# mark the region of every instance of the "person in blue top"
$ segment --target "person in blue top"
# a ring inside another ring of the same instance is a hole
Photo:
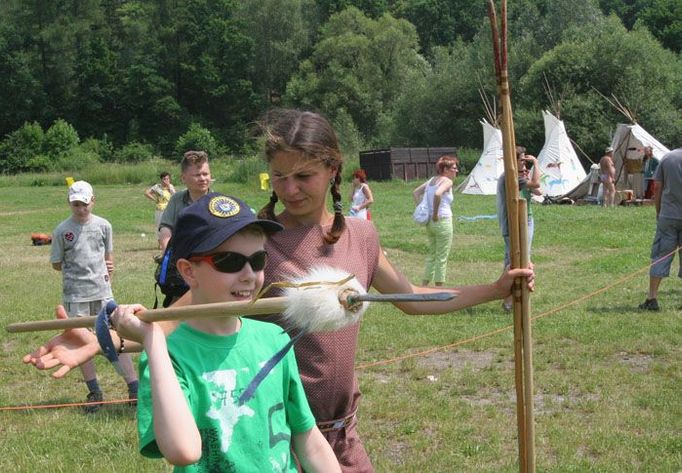
[[[121,335],[143,341],[145,353],[140,358],[140,383],[138,399],[138,428],[140,453],[155,458],[163,457],[182,472],[245,471],[298,472],[297,459],[306,472],[340,472],[340,467],[330,446],[318,428],[306,398],[293,349],[289,350],[253,390],[251,382],[263,366],[291,340],[278,325],[235,316],[193,318],[183,323],[167,338],[160,324],[143,322],[133,314],[145,308],[139,305],[119,306],[112,316],[112,322]],[[211,192],[180,212],[172,243],[177,269],[191,289],[191,305],[253,300],[263,287],[267,254],[264,247],[267,236],[284,228],[272,220],[257,219],[253,210],[240,199]]]
[[[532,212],[531,201],[532,195],[542,195],[540,188],[540,181],[541,175],[536,156],[526,154],[526,148],[522,146],[516,146],[516,153],[519,191],[522,197],[526,199],[528,203],[528,254],[530,255],[534,231],[534,220]],[[510,241],[507,210],[506,203],[506,187],[504,173],[498,179],[496,198],[497,215],[501,231],[505,244],[504,267],[506,268],[511,264],[510,253]],[[508,295],[503,302],[503,309],[508,312],[512,307],[512,296]]]

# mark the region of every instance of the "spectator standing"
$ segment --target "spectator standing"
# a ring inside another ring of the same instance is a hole
[[[603,207],[611,207],[615,206],[615,196],[616,192],[615,183],[616,182],[615,167],[613,159],[613,148],[609,146],[605,150],[604,156],[600,160],[599,164],[600,168],[600,180],[603,186]]]
[[[155,227],[157,231],[157,237],[159,241],[159,249],[162,249],[159,230],[162,215],[172,195],[176,192],[174,187],[171,182],[171,177],[169,172],[162,172],[159,176],[161,181],[157,183],[145,190],[144,195],[156,204],[155,209]]]
[[[542,195],[540,188],[541,173],[538,164],[537,158],[526,153],[526,148],[522,146],[516,146],[516,152],[519,192],[523,198],[527,200],[528,249],[528,253],[530,257],[534,231],[534,219],[531,204],[532,195]],[[496,202],[498,221],[505,244],[504,269],[511,265],[510,250],[511,246],[508,221],[508,216],[506,202],[506,183],[504,174],[502,174],[498,180],[496,198]],[[512,296],[510,295],[503,300],[503,309],[508,312],[512,310]]]
[[[211,176],[207,153],[203,151],[186,151],[181,162],[181,179],[186,188],[185,190],[175,193],[170,199],[162,215],[159,227],[159,233],[160,249],[162,253],[165,251],[180,213],[184,209],[210,191]]]
[[[655,186],[654,197],[657,221],[656,230],[651,250],[652,265],[649,274],[649,288],[646,300],[639,305],[639,309],[654,311],[661,310],[657,299],[659,287],[662,279],[669,276],[672,263],[676,249],[679,256],[682,243],[682,148],[678,148],[663,156],[654,175]],[[678,277],[682,278],[682,258],[681,256]]]
[[[435,286],[442,286],[446,277],[448,258],[451,250],[453,235],[453,215],[451,207],[454,198],[452,190],[454,180],[457,174],[459,161],[457,157],[443,154],[436,162],[436,175],[414,189],[413,196],[415,203],[419,203],[426,192],[431,216],[426,225],[426,231],[428,239],[428,245],[422,286],[428,286],[429,282],[434,282]]]
[[[367,178],[365,171],[362,169],[358,169],[353,172],[352,179],[352,185],[350,193],[351,208],[348,216],[362,218],[367,220],[371,220],[369,208],[374,201],[372,192],[369,186],[366,182]]]
[[[111,276],[114,269],[113,258],[113,234],[111,225],[107,220],[92,214],[95,198],[91,185],[84,181],[77,181],[70,186],[68,192],[68,201],[72,215],[57,226],[53,233],[50,261],[54,270],[62,271],[63,287],[63,303],[69,317],[91,316],[96,315],[113,297],[111,286]],[[94,361],[89,361],[81,365],[81,371],[88,389],[87,402],[94,404],[85,405],[84,410],[89,413],[96,412],[100,406],[99,402],[103,400],[103,394],[98,383]],[[129,354],[121,354],[120,365],[124,372],[130,398],[134,400],[137,396],[138,385],[136,372]]]
[[[653,199],[654,195],[654,175],[659,163],[653,154],[653,148],[647,145],[644,149],[643,165],[644,193],[644,199]]]

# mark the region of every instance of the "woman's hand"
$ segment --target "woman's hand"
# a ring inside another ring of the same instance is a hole
[[[500,292],[500,298],[505,298],[511,294],[514,281],[517,278],[527,278],[527,286],[530,292],[534,291],[535,283],[535,275],[532,263],[531,263],[529,268],[525,269],[518,268],[516,269],[510,269],[507,267],[501,277],[497,280],[495,284]]]
[[[62,378],[72,369],[92,359],[101,351],[95,334],[84,328],[67,329],[61,334],[54,337],[31,353],[23,356],[23,363],[32,364],[38,369],[45,370],[57,367],[51,376],[55,378]],[[58,305],[55,310],[56,319],[68,319],[64,306]]]

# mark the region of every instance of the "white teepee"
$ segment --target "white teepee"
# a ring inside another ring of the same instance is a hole
[[[502,157],[503,153],[502,136],[500,129],[493,126],[485,119],[480,122],[483,127],[483,151],[476,165],[467,177],[457,189],[464,194],[491,195],[496,194],[497,184],[498,179],[504,170],[504,165]]]
[[[614,150],[613,159],[616,171],[616,185],[618,189],[628,188],[632,189],[632,179],[628,179],[630,175],[640,172],[641,165],[644,152],[643,148],[647,146],[652,146],[654,159],[659,160],[670,151],[636,122],[632,124],[618,124],[611,145]]]
[[[543,111],[543,115],[545,130],[545,143],[538,156],[538,163],[541,173],[541,190],[544,195],[555,196],[562,196],[574,188],[585,179],[586,173],[573,147],[565,129],[563,122],[547,111]]]

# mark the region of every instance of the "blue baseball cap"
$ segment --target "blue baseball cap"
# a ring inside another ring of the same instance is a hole
[[[188,258],[193,255],[208,252],[216,248],[236,233],[247,226],[253,224],[259,225],[267,234],[279,231],[284,228],[281,224],[270,220],[258,219],[253,209],[240,199],[218,193],[209,193],[181,211],[174,229],[171,242],[173,259]]]

